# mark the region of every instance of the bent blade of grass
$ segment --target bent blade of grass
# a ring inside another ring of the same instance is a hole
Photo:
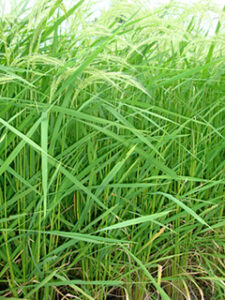
[[[93,235],[88,234],[84,234],[72,232],[58,231],[49,231],[31,230],[23,230],[26,231],[28,233],[39,233],[43,234],[59,236],[61,237],[73,239],[78,241],[82,241],[90,243],[99,244],[109,243],[110,244],[115,244],[119,245],[123,243],[128,243],[129,241],[124,240],[120,240],[111,238],[107,238]]]
[[[73,283],[68,280],[64,277],[60,275],[55,276],[63,282],[60,282],[64,284],[63,285],[71,286],[75,291],[80,293],[85,296],[85,298],[89,299],[90,300],[94,300],[94,298],[92,297],[84,291],[79,287]]]
[[[101,190],[106,187],[107,184],[112,180],[122,167],[126,161],[132,154],[134,152],[137,145],[134,145],[127,153],[125,158],[117,163],[111,170],[109,173],[104,179],[99,187],[97,188],[96,195],[98,195]]]
[[[0,175],[1,177],[2,173],[6,171],[11,162],[12,162],[22,149],[26,143],[24,139],[14,148],[14,149],[7,158],[1,166],[0,169]],[[27,137],[27,138],[33,135],[33,134],[39,126],[41,124],[42,118],[43,117],[40,117],[27,133],[26,136],[24,135],[21,136]],[[17,135],[18,135],[19,131],[17,130],[7,122],[0,118],[0,123],[1,123],[12,131]]]
[[[170,213],[170,211],[166,211],[166,212],[157,213],[152,215],[144,216],[132,219],[116,224],[109,226],[105,228],[103,228],[97,231],[98,232],[100,232],[108,230],[119,229],[125,227],[126,227],[143,223],[152,221],[159,218],[164,216]]]
[[[22,77],[17,75],[10,70],[13,70],[9,67],[5,66],[0,66],[0,70],[8,74],[9,75],[6,75],[2,77],[0,77],[0,84],[3,84],[4,82],[4,77],[6,80],[6,82],[9,81],[17,80],[22,82],[26,85],[32,88],[34,88],[34,85],[29,82]],[[1,80],[2,78],[2,82]]]
[[[189,191],[182,196],[185,197],[186,197],[196,193],[200,193],[206,190],[209,190],[210,188],[221,184],[222,185],[224,185],[225,181],[223,179],[219,181],[216,181],[210,180],[201,186],[198,186]],[[224,162],[223,163],[224,165]]]
[[[94,281],[75,280],[74,280],[66,280],[62,282],[58,281],[59,282],[55,281],[47,284],[47,286],[51,286],[53,285],[58,286],[62,286],[66,285],[70,286],[71,284],[88,285],[95,285],[112,286],[119,286],[124,284],[124,282],[122,281],[111,280],[105,281],[98,280]],[[56,277],[58,277],[57,275]]]
[[[157,192],[152,194],[156,194],[161,195],[167,198],[175,203],[182,208],[189,214],[194,217],[197,221],[213,230],[211,226],[210,226],[205,222],[203,218],[202,218],[197,214],[190,208],[182,202],[173,196],[169,194],[161,192]]]
[[[26,213],[22,213],[24,214],[12,215],[10,217],[6,218],[2,218],[0,219],[0,223],[8,222],[19,218],[23,217],[27,215]]]
[[[26,296],[28,298],[32,296],[35,292],[39,290],[47,284],[45,283],[47,283],[55,276],[58,271],[59,270],[55,270],[42,281],[33,288]]]
[[[36,194],[41,195],[40,192],[25,179],[14,170],[10,167],[7,167],[6,171],[7,171],[11,174],[26,186],[30,189],[32,189]],[[4,163],[4,161],[0,159],[0,168]]]

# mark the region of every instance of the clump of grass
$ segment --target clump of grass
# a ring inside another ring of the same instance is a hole
[[[33,8],[26,10],[25,1],[19,1],[16,15],[9,14],[0,18],[0,66],[0,298],[9,297],[28,299],[204,299],[224,299],[224,175],[225,133],[224,118],[225,82],[224,13],[209,3],[190,7],[177,3],[151,10],[146,1],[114,1],[109,9],[103,12],[97,19],[93,17],[93,2],[79,1],[68,7],[61,1],[37,1]],[[219,20],[214,34],[208,34],[206,21],[210,13],[218,14]]]

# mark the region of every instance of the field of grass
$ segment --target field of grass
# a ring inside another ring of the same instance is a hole
[[[225,153],[225,12],[216,8],[212,2],[199,1],[195,6],[177,3],[153,9],[144,1],[112,1],[112,6],[97,17],[92,14],[94,1],[72,1],[70,6],[63,0],[40,0],[30,9],[26,9],[27,0],[16,1],[18,7],[12,13],[1,16],[0,23],[0,262],[0,298],[47,300],[61,299],[132,300],[225,300],[225,219],[224,215]],[[214,16],[220,17],[212,35],[208,29]]]

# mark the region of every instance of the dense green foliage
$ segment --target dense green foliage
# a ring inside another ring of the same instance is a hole
[[[114,1],[110,9],[104,12],[97,18],[91,15],[93,4],[83,0],[75,2],[68,8],[63,0],[38,1],[32,10],[26,10],[21,0],[16,13],[2,16],[0,20],[0,261],[0,299],[7,297],[30,299],[128,299],[132,300],[151,299],[214,299],[224,300],[225,282],[225,231],[224,205],[225,161],[225,40],[224,13],[209,4],[200,3],[193,7],[186,7],[181,4],[173,4],[153,10],[147,6],[147,1]],[[213,34],[208,34],[206,20],[210,21],[210,13],[218,14],[220,20]]]

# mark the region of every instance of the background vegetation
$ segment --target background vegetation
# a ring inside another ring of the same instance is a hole
[[[27,10],[25,1],[17,1],[16,13],[2,16],[0,20],[0,225],[0,298],[46,299],[175,299],[224,299],[225,283],[224,203],[225,145],[225,46],[224,13],[211,3],[199,2],[193,6],[176,3],[152,10],[147,1],[114,1],[111,7],[97,18],[93,14],[93,1],[74,1],[69,8],[63,0],[36,1],[31,10]],[[214,15],[220,18],[214,34],[208,33]]]

